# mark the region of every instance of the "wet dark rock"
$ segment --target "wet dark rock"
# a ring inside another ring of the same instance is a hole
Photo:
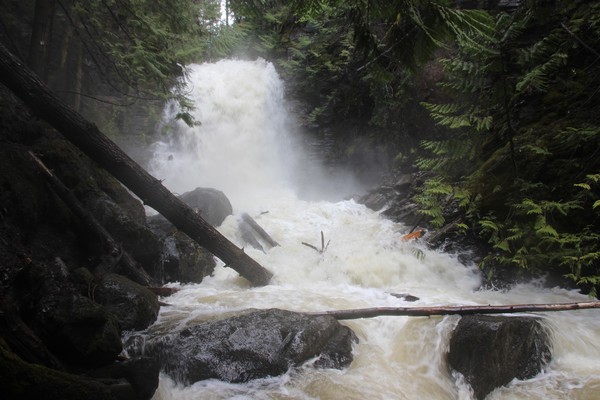
[[[316,317],[282,310],[272,309],[252,311],[226,319],[207,322],[189,327],[177,333],[148,339],[143,343],[139,337],[131,340],[127,346],[129,354],[134,354],[142,352],[147,356],[158,358],[164,371],[178,381],[187,384],[206,379],[214,378],[230,382],[245,382],[249,380],[283,374],[291,367],[298,366],[314,357],[318,357],[314,363],[315,367],[340,369],[348,366],[352,360],[352,343],[358,340],[350,329],[338,323],[333,317],[325,316]]]
[[[126,400],[144,400],[151,399],[155,392],[159,384],[159,379],[160,367],[158,360],[146,357],[122,361],[118,361],[106,367],[88,373],[89,376],[107,381],[111,381],[116,384],[110,385],[114,392],[116,388],[120,387],[118,398]]]
[[[522,380],[530,378],[538,374],[551,359],[550,345],[548,333],[538,318],[477,315],[479,316],[463,316],[452,334],[447,360],[450,368],[462,374],[473,390],[475,398],[479,400],[483,399],[496,388],[507,384],[515,378]]]
[[[116,400],[109,387],[96,380],[52,369],[36,364],[29,363],[24,361],[11,351],[4,340],[0,338],[0,383],[2,399],[33,399],[56,400]]]
[[[209,252],[185,235],[180,232],[167,220],[161,215],[156,215],[148,218],[148,223],[154,233],[162,239],[163,243],[159,248],[161,252],[161,265],[159,270],[153,275],[162,282],[201,283],[204,277],[211,275],[216,265],[214,258]],[[180,196],[181,200],[198,212],[209,223],[214,226],[219,226],[227,216],[232,215],[232,206],[223,192],[210,188],[196,188],[195,190],[187,192]]]
[[[417,297],[407,293],[390,293],[390,295],[403,300],[407,302],[414,302],[419,300],[419,297]]]
[[[137,218],[135,214],[128,212],[120,205],[107,195],[99,195],[98,197],[88,200],[86,205],[88,209],[117,242],[122,244],[124,250],[128,252],[145,270],[151,273],[158,269],[160,264],[162,243],[160,239],[151,229],[147,224],[145,218],[141,220]],[[141,209],[141,203],[136,201]]]
[[[381,187],[371,191],[357,200],[358,202],[375,211],[379,211],[385,208],[391,201],[390,194],[395,195],[395,192],[390,188],[385,187]]]
[[[174,228],[172,225],[161,216],[156,216],[149,219],[149,224],[157,235],[163,239],[160,269],[154,274],[156,279],[163,282],[200,283],[206,276],[210,276],[213,273],[216,263],[213,255],[183,233]]]
[[[106,274],[101,280],[98,285],[93,288],[93,297],[95,301],[102,305],[110,312],[115,315],[122,330],[143,330],[153,323],[157,318],[160,307],[156,295],[144,287],[120,275],[114,274]]]
[[[212,188],[197,188],[193,190],[185,193],[180,196],[181,200],[201,215],[201,217],[213,226],[219,226],[225,219],[225,218],[233,213],[232,205],[229,200],[223,192]]]
[[[422,179],[418,174],[398,173],[391,173],[380,186],[372,190],[357,201],[375,211],[382,211],[382,214],[394,221],[403,223],[410,227],[419,225],[425,227],[423,216],[418,212],[420,207],[412,201],[412,197],[417,193],[417,187],[422,183]]]
[[[0,89],[0,170],[0,342],[6,342],[10,348],[6,353],[0,348],[0,399],[98,399],[131,398],[132,385],[119,379],[103,383],[63,371],[83,373],[90,369],[113,363],[122,348],[120,323],[112,312],[93,300],[100,277],[93,277],[87,268],[91,270],[108,256],[104,244],[51,189],[28,156],[28,151],[33,151],[76,197],[79,201],[111,234],[144,268],[151,269],[160,265],[162,242],[146,225],[145,211],[140,201],[130,194],[126,188],[42,121],[36,118],[1,87]]]
[[[382,185],[374,189],[359,199],[360,203],[375,211],[380,211],[388,206],[392,206],[409,191],[414,182],[414,180],[411,174],[390,175]]]
[[[80,293],[79,289],[68,279],[68,272],[62,261],[46,265],[32,264],[19,279],[20,291],[30,300],[21,305],[22,318],[57,357],[75,365],[88,366],[98,366],[111,363],[122,350],[121,333],[117,319],[103,307]]]

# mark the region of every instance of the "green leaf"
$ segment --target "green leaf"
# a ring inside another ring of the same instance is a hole
[[[508,241],[504,240],[494,245],[493,247],[499,249],[503,250],[507,252],[510,252],[510,247]]]
[[[483,228],[484,231],[491,231],[498,232],[499,228],[497,224],[492,221],[488,219],[483,219],[478,221],[479,225]]]

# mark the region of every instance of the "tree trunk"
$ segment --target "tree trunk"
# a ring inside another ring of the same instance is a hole
[[[123,274],[138,284],[146,286],[153,282],[152,278],[136,262],[122,247],[98,221],[90,212],[86,210],[73,193],[47,168],[44,163],[29,150],[29,154],[39,171],[44,174],[51,187],[55,192],[76,216],[81,219],[87,228],[97,235],[103,245],[103,250],[110,258],[109,262],[105,263],[99,263],[94,270],[94,275],[99,277],[112,272],[117,265],[121,265],[124,270]]]
[[[35,4],[34,19],[32,30],[32,34],[29,48],[28,63],[29,67],[36,73],[37,73],[44,82],[47,82],[48,74],[48,66],[49,52],[54,14],[56,0],[37,0]]]
[[[596,308],[600,308],[600,301],[591,301],[593,302],[538,304],[499,305],[495,306],[490,305],[484,306],[480,305],[476,306],[442,306],[420,307],[387,307],[356,309],[305,313],[312,316],[332,316],[338,320],[351,319],[369,318],[381,316],[423,316],[446,315],[499,314],[529,312],[545,312],[556,311],[579,310]]]
[[[267,285],[272,277],[271,273],[247,255],[162,185],[161,181],[153,177],[142,168],[109,139],[93,124],[86,120],[78,113],[58,99],[40,80],[0,42],[0,81],[10,89],[40,117],[47,121],[87,155],[119,180],[146,204],[157,210],[175,226],[255,285]]]

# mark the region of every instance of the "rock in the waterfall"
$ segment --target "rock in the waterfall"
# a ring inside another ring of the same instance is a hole
[[[167,220],[161,215],[156,215],[148,218],[148,223],[154,233],[160,237],[163,241],[161,258],[162,262],[161,269],[153,274],[159,281],[166,282],[199,283],[207,276],[211,275],[216,264],[213,255],[188,237],[180,232]],[[207,222],[214,226],[219,226],[227,216],[232,215],[232,208],[231,204],[223,192],[210,188],[196,188],[195,190],[187,192],[180,196],[181,200],[198,212]]]
[[[205,277],[213,273],[216,263],[213,255],[183,233],[174,228],[168,221],[161,216],[158,215],[150,218],[148,222],[156,234],[163,240],[161,257],[162,263],[161,268],[153,274],[156,279],[161,282],[201,283]]]
[[[146,288],[120,275],[114,274],[106,274],[94,290],[94,299],[105,307],[110,312],[115,315],[122,330],[141,330],[146,328],[156,320],[160,307],[158,301],[157,296]]]
[[[551,354],[548,333],[538,318],[528,317],[516,317],[479,315],[462,317],[451,337],[448,358],[449,367],[463,375],[466,381],[472,388],[476,399],[481,400],[496,388],[507,384],[515,378],[523,380],[533,377],[541,371],[551,358]]]
[[[332,316],[309,316],[299,313],[274,309],[268,310],[255,310],[226,319],[210,321],[189,327],[177,333],[148,339],[143,343],[133,339],[127,347],[130,354],[140,353],[143,349],[145,355],[158,358],[163,370],[177,381],[187,384],[202,380],[214,378],[230,382],[245,382],[249,380],[283,374],[291,367],[297,366],[315,357],[314,366],[322,368],[345,368],[353,361],[352,345],[357,339],[351,329],[338,323]]]
[[[396,203],[398,198],[405,198],[412,197],[405,194],[410,188],[413,183],[413,178],[411,174],[400,174],[400,175],[389,177],[384,184],[361,197],[358,201],[360,203],[375,211],[379,211],[390,204],[390,203]]]
[[[200,214],[202,218],[212,225],[215,226],[220,226],[227,216],[231,215],[233,211],[232,206],[229,200],[223,192],[212,188],[198,188],[180,195],[181,200]]]

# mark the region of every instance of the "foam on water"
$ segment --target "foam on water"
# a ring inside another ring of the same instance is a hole
[[[214,275],[198,285],[176,285],[183,290],[168,298],[171,307],[164,307],[151,331],[170,331],[213,318],[220,318],[247,308],[279,308],[298,311],[316,311],[370,307],[476,304],[506,304],[586,301],[585,297],[573,291],[542,289],[532,284],[518,286],[510,291],[479,291],[480,276],[475,266],[461,264],[454,256],[421,247],[419,243],[402,241],[409,228],[390,221],[352,200],[320,200],[308,201],[301,195],[307,181],[321,189],[328,186],[326,176],[312,161],[308,179],[300,179],[304,173],[302,147],[292,136],[283,98],[283,87],[272,65],[264,61],[248,62],[229,60],[190,67],[191,94],[198,102],[195,116],[203,126],[192,128],[170,121],[178,111],[172,106],[164,114],[173,126],[173,133],[155,146],[152,172],[172,190],[181,193],[201,186],[222,189],[232,202],[235,212],[219,228],[221,232],[274,274],[271,286],[253,288],[234,271],[219,264]],[[471,395],[467,386],[449,373],[444,360],[450,334],[459,317],[410,318],[406,317],[379,317],[371,319],[343,321],[356,332],[360,341],[354,348],[354,361],[347,370],[316,370],[307,365],[280,376],[239,385],[210,380],[182,388],[164,375],[154,399],[470,399]],[[545,314],[543,318],[553,335],[553,360],[547,371],[526,382],[517,381],[492,393],[489,399],[596,399],[600,383],[600,321],[595,310]],[[281,245],[264,251],[251,248],[242,240],[237,228],[240,215],[246,211]],[[416,303],[407,303],[391,293],[408,293],[421,298]],[[331,199],[331,191],[322,197]]]

